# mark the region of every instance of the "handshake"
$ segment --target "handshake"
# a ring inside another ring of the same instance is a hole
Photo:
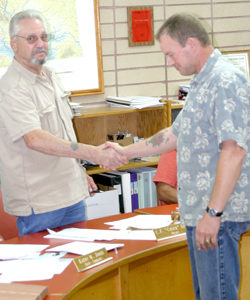
[[[95,161],[99,164],[101,168],[107,169],[111,169],[113,170],[127,163],[128,163],[129,159],[128,155],[126,152],[128,146],[124,147],[121,146],[117,143],[110,142],[106,142],[106,143],[99,146],[97,146],[99,154],[99,158],[97,156]]]
[[[150,155],[160,154],[176,149],[176,145],[177,137],[172,134],[171,128],[166,128],[157,133],[153,136],[136,143],[133,143],[126,146],[121,146],[117,143],[111,142],[107,142],[98,146],[94,146],[86,145],[91,148],[89,148],[88,154],[86,158],[92,160],[102,168],[107,169],[115,169],[127,163],[130,159],[137,158]]]
[[[89,152],[91,159],[96,163],[102,168],[107,169],[115,169],[127,163],[130,159],[137,158],[150,155],[160,154],[176,149],[177,138],[172,132],[171,126],[163,129],[151,137],[150,137],[139,142],[130,144],[126,146],[121,146],[117,143],[111,142],[107,142],[99,146],[89,146],[94,150]]]

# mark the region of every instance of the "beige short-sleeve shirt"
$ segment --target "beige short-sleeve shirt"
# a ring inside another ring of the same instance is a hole
[[[14,60],[3,77],[0,82],[0,170],[4,207],[7,212],[14,215],[21,216],[30,215],[33,209],[35,213],[42,213],[58,209],[72,205],[89,196],[85,170],[76,159],[52,156],[35,151],[27,147],[22,136],[36,129],[43,129],[58,137],[72,141],[76,141],[75,135],[72,123],[72,113],[68,101],[68,96],[63,90],[54,74],[44,66],[44,76],[39,76],[29,71]]]

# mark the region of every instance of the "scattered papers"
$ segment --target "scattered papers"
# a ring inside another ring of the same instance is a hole
[[[74,240],[87,241],[104,240],[108,241],[117,239],[118,240],[157,240],[153,230],[155,229],[162,228],[168,226],[173,222],[170,215],[139,215],[133,217],[111,222],[104,223],[113,227],[109,230],[91,229],[67,228],[57,232],[51,230],[47,230],[51,233],[43,237],[46,238],[50,238],[63,239]]]
[[[63,251],[80,255],[85,255],[98,250],[104,248],[108,251],[119,248],[124,246],[125,245],[121,243],[113,244],[101,243],[81,242],[72,242],[70,243],[69,243],[52,248],[46,250],[46,252],[58,252]]]
[[[156,238],[152,231],[148,230],[140,230],[140,232],[136,232],[136,230],[108,230],[88,229],[68,228],[58,232],[55,233],[57,234],[50,234],[43,237],[46,238],[66,239],[71,240],[87,240],[91,241],[100,240],[104,240],[108,241],[116,239],[121,240],[156,240]]]
[[[62,239],[77,240],[88,241],[103,240],[107,240],[109,241],[114,239],[113,231],[109,230],[86,229],[72,228],[67,228],[58,232],[52,231],[54,230],[48,229],[48,230],[50,234],[43,237],[46,238],[53,238]]]
[[[147,107],[157,106],[161,106],[164,104],[160,102],[161,98],[162,97],[157,97],[137,96],[119,97],[111,96],[107,96],[106,101],[108,103],[112,105],[121,106],[129,108],[137,108],[139,109]]]
[[[55,274],[59,274],[63,272],[67,266],[71,263],[72,259],[60,259],[60,256],[46,256],[42,259],[39,257],[36,259],[12,260],[4,261],[0,261],[0,273],[3,273],[0,277],[0,282],[4,283],[16,281],[25,281],[46,280],[51,279]]]
[[[50,245],[44,245],[26,244],[0,244],[0,259],[3,260],[20,259],[32,257],[35,257],[41,254],[39,253]]]
[[[104,224],[110,225],[112,229],[119,229],[120,233],[119,232],[120,239],[147,240],[158,240],[157,235],[156,237],[155,231],[164,228],[164,229],[169,228],[173,225],[173,220],[171,219],[171,215],[140,215],[120,220],[106,223]],[[185,235],[185,233],[172,232],[171,234],[170,231],[168,237],[164,236],[164,239],[170,238],[182,235]],[[175,222],[175,226],[179,226],[180,222]]]
[[[123,230],[128,229],[145,229],[143,230],[151,229],[155,229],[165,227],[171,224],[172,222],[171,215],[140,215],[132,217],[116,221],[104,223],[113,227],[110,228]]]
[[[60,274],[70,263],[73,259],[62,259],[60,258],[66,254],[64,253],[58,253],[57,255],[50,253],[40,255],[40,252],[47,248],[50,245],[23,244],[0,244],[0,259],[5,261],[0,261],[0,283],[6,283],[14,281],[24,281],[45,280],[50,279],[56,274]]]

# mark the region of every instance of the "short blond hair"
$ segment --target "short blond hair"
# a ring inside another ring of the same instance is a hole
[[[175,14],[166,20],[159,30],[156,35],[157,40],[159,40],[161,36],[165,34],[169,36],[177,41],[183,46],[185,46],[186,42],[189,37],[193,37],[198,39],[203,46],[211,45],[211,41],[207,32],[201,23],[199,19],[189,14],[181,13],[177,13],[179,14]]]

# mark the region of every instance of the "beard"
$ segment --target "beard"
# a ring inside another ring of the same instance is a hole
[[[35,49],[33,52],[32,50],[31,57],[31,62],[36,65],[42,65],[47,61],[48,51],[44,48],[39,48]],[[40,52],[43,52],[46,56],[43,58],[35,58],[35,55]]]

